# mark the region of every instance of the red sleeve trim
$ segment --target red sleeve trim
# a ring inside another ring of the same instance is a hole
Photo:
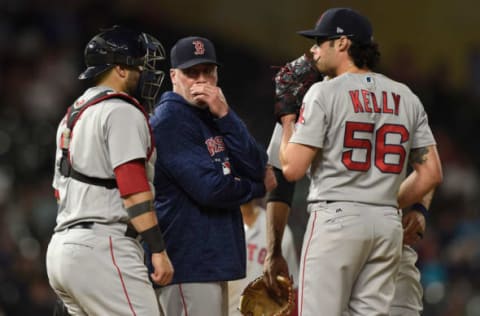
[[[119,166],[114,169],[115,174],[118,187],[121,197],[124,197],[133,194],[137,193],[150,191],[150,187],[147,178],[145,168],[145,164],[143,159],[136,160],[130,161]]]

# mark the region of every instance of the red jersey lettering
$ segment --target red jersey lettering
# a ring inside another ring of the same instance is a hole
[[[364,107],[366,112],[371,113],[372,111],[372,109],[370,107],[370,102],[369,98],[370,92],[367,90],[363,90],[362,88],[361,92],[363,97]]]
[[[350,97],[351,95],[352,104],[354,108],[355,113],[364,112],[364,110],[359,98],[359,91],[357,90],[353,90],[355,91],[349,91]]]
[[[257,250],[257,245],[253,244],[248,244],[247,247],[247,255],[248,261],[253,261],[254,259],[254,255],[256,248]]]
[[[223,141],[223,137],[219,136],[215,136],[217,137],[212,137],[206,140],[205,143],[210,154],[210,156],[214,156],[217,153],[222,152],[225,150],[225,146]]]
[[[392,96],[394,101],[395,115],[398,115],[399,113],[400,97],[400,95],[398,95],[392,92]]]
[[[370,94],[373,106],[373,109],[375,113],[381,113],[381,109],[378,107],[377,98],[376,100],[376,96],[372,91]]]
[[[384,91],[382,92],[383,100],[383,113],[387,113],[392,114],[394,109],[388,108],[388,95],[386,91]]]
[[[258,259],[258,263],[263,264],[266,257],[266,254],[267,252],[265,248],[262,248],[259,252]]]
[[[376,97],[375,93],[371,92],[372,91],[361,89],[363,90],[353,90],[349,91],[353,107],[355,113],[364,113],[362,112],[373,113],[379,113],[399,115],[400,99],[400,95],[393,93],[391,93],[393,101],[393,107],[389,107],[389,93],[386,91],[382,91],[382,103],[380,107]],[[361,92],[361,98],[359,97]]]

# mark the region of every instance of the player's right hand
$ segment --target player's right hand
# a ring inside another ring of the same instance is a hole
[[[403,217],[402,222],[404,229],[404,236],[403,243],[411,246],[420,240],[421,240],[426,228],[425,218],[422,213],[414,210],[408,211]]]
[[[165,285],[169,284],[172,280],[174,271],[172,264],[167,254],[166,250],[159,253],[153,253],[151,258],[152,264],[154,271],[151,275],[152,280],[157,284],[161,285]]]
[[[282,287],[278,283],[277,276],[283,276],[289,279],[289,274],[288,265],[285,259],[281,254],[277,255],[267,254],[264,263],[264,274],[263,276],[269,292],[273,296],[282,297]]]

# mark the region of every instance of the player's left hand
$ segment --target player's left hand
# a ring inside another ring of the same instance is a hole
[[[165,285],[169,284],[172,280],[174,272],[174,269],[170,260],[167,254],[166,250],[159,253],[153,253],[151,257],[152,264],[155,271],[150,275],[153,281],[157,284],[161,285]]]
[[[302,105],[302,101],[305,94],[312,84],[322,79],[322,75],[318,71],[314,64],[314,62],[310,53],[305,53],[300,57],[283,65],[276,74],[274,79],[275,83],[275,102],[274,111],[277,121],[280,122],[282,116],[289,114],[293,114],[297,115]]]
[[[208,83],[194,83],[190,89],[194,101],[198,104],[203,104],[207,105],[211,113],[218,118],[225,116],[228,112],[229,108],[224,95],[220,87],[212,85]]]
[[[412,210],[403,215],[402,221],[404,230],[404,236],[403,243],[408,245],[412,245],[422,239],[425,231],[426,224],[425,219],[422,213],[414,210]]]
[[[269,292],[273,297],[282,297],[282,287],[278,283],[277,276],[283,276],[289,279],[289,274],[288,265],[283,255],[277,255],[267,254],[264,263],[264,273],[263,277]]]

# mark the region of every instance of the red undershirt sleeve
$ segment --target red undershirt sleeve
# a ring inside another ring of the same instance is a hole
[[[147,178],[145,168],[145,163],[143,159],[136,159],[128,162],[117,166],[114,170],[118,187],[121,197],[124,197],[133,194],[137,193],[150,191],[150,187]]]

